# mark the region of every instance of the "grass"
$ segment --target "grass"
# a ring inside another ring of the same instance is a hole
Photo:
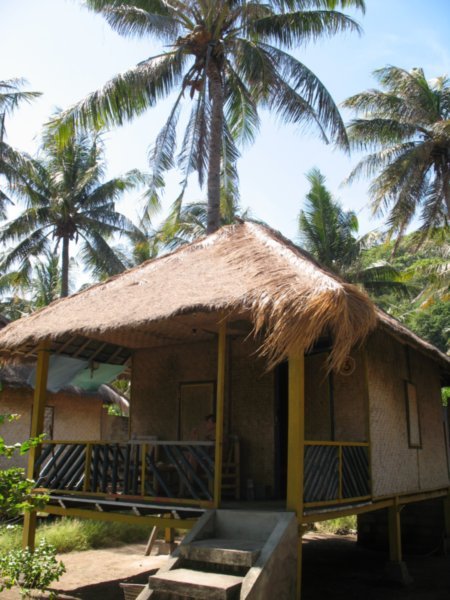
[[[350,516],[342,517],[336,519],[314,523],[315,527],[314,528],[317,532],[322,533],[341,535],[346,535],[350,533],[355,533],[357,529],[357,518],[354,514]]]
[[[67,518],[63,518],[40,524],[37,529],[36,544],[43,538],[56,547],[57,553],[65,553],[100,548],[116,547],[125,544],[146,542],[151,530],[142,526],[110,522],[88,521]],[[7,552],[13,549],[21,547],[22,535],[22,525],[16,525],[12,527],[0,527],[0,553]]]

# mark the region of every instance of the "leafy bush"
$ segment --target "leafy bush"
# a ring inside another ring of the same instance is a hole
[[[350,516],[342,517],[335,519],[330,520],[316,523],[315,526],[316,530],[321,533],[328,533],[338,535],[346,535],[351,533],[355,533],[357,529],[357,518],[354,514]]]
[[[44,592],[52,582],[59,580],[60,576],[65,572],[65,568],[62,562],[58,562],[55,557],[55,548],[43,539],[33,552],[28,549],[22,550],[14,550],[0,556],[0,592],[6,589],[10,589],[15,586],[18,586],[22,597],[29,598],[33,590]],[[56,597],[52,592],[50,598]]]
[[[87,521],[67,518],[63,518],[51,522],[38,525],[36,536],[37,543],[44,538],[55,547],[58,553],[66,553],[74,551],[82,551],[95,548],[117,547],[123,544],[147,542],[150,530],[140,525],[133,525],[122,523]],[[17,525],[0,528],[0,553],[4,553],[21,546],[22,527]]]
[[[21,468],[12,468],[5,470],[0,470],[0,522],[9,521],[20,516],[23,512],[36,508],[42,508],[45,504],[48,498],[43,495],[32,495],[32,491],[34,486],[34,482],[25,478],[24,470]]]
[[[21,515],[24,511],[29,511],[35,508],[42,508],[48,500],[47,496],[40,494],[33,494],[31,493],[34,486],[34,482],[25,478],[25,470],[18,468],[10,468],[12,469],[0,470],[0,523],[16,518]],[[11,445],[6,444],[4,439],[0,434],[0,455],[9,458],[13,457],[15,453],[25,454],[30,448],[35,446],[42,441],[43,436],[41,436]],[[0,417],[0,425],[19,419],[19,415],[12,414],[2,415]]]
[[[30,597],[31,590],[44,591],[50,583],[58,579],[65,571],[64,565],[55,559],[55,548],[43,539],[35,550],[25,549],[12,549],[0,555],[0,592],[18,585],[22,597]],[[43,507],[48,500],[47,496],[40,494],[32,494],[35,483],[31,480],[25,478],[25,471],[18,467],[0,471],[0,524],[21,516],[24,512]],[[42,441],[43,436],[10,445],[6,444],[4,438],[0,435],[0,455],[10,458],[17,452],[24,454],[32,447],[34,447]],[[0,425],[18,418],[17,415],[0,415]],[[0,533],[8,528],[4,525],[0,527]]]

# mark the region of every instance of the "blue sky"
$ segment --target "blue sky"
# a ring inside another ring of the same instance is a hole
[[[36,150],[40,129],[56,106],[64,108],[102,86],[109,78],[159,51],[161,47],[150,40],[134,40],[123,38],[113,32],[102,18],[84,8],[81,0],[0,0],[1,79],[24,76],[29,82],[29,89],[43,92],[43,96],[31,105],[20,109],[8,124],[8,142],[31,153]],[[298,50],[295,54],[320,77],[337,102],[375,85],[371,71],[389,64],[404,68],[423,67],[428,78],[450,73],[450,1],[439,0],[366,0],[367,13],[355,16],[363,28],[363,35],[349,34],[336,36]],[[348,156],[322,143],[315,134],[280,124],[272,116],[264,114],[261,129],[253,145],[243,149],[239,165],[242,207],[294,240],[297,235],[297,218],[308,189],[305,173],[314,167],[319,167],[327,179],[328,187],[345,206],[358,212],[362,233],[381,225],[368,210],[367,180],[348,187],[339,187],[358,159],[357,155]],[[147,150],[159,130],[170,107],[170,98],[129,125],[106,134],[109,175],[115,175],[133,168],[148,169]],[[181,175],[175,172],[170,174],[164,201],[166,208],[176,198]],[[126,197],[118,208],[133,218],[139,207],[138,193]],[[193,179],[186,196],[187,201],[204,199],[204,193],[199,190]]]

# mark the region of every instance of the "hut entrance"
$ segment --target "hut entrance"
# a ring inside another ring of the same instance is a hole
[[[328,351],[319,348],[305,357],[305,441],[317,441],[332,442],[335,437],[334,410],[332,376],[327,374],[327,360],[329,355]],[[281,500],[286,499],[287,479],[288,406],[288,364],[286,360],[275,368],[275,460],[274,471],[275,475],[274,488],[274,496]]]

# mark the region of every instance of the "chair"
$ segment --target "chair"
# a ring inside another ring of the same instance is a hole
[[[224,452],[222,468],[222,484],[221,488],[223,497],[232,498],[236,500],[240,500],[240,445],[238,436],[234,435],[229,435],[224,446]]]

